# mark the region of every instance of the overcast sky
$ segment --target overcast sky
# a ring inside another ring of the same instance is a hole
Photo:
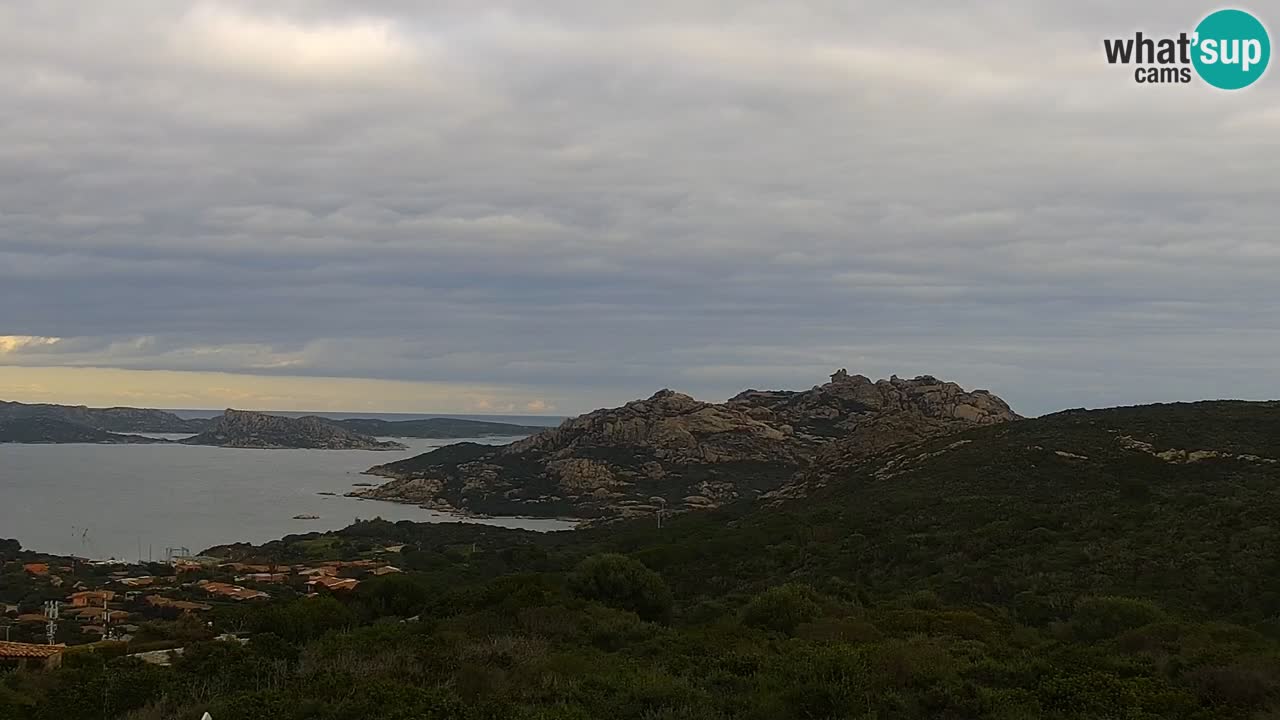
[[[839,366],[874,377],[928,373],[999,393],[1023,414],[1163,400],[1280,397],[1280,70],[1237,94],[1194,85],[1137,86],[1130,70],[1105,64],[1102,38],[1190,30],[1213,6],[1183,0],[1040,2],[749,0],[309,1],[48,0],[0,5],[0,399],[96,404],[572,414],[672,387],[714,401],[746,388],[808,388]]]

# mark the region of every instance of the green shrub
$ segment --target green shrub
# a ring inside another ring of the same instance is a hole
[[[799,584],[788,584],[769,589],[753,598],[743,610],[742,621],[745,625],[791,634],[800,624],[812,621],[822,613],[817,594],[810,586]]]
[[[643,619],[650,621],[669,621],[673,605],[672,593],[662,577],[635,560],[619,554],[602,554],[590,557],[580,563],[570,579],[570,587],[578,596],[616,608],[633,611]]]
[[[1086,640],[1098,640],[1115,638],[1125,632],[1164,620],[1166,616],[1161,609],[1152,603],[1137,599],[1117,597],[1089,597],[1079,601],[1069,624],[1076,637]]]
[[[1015,595],[1013,599],[1013,615],[1018,622],[1033,627],[1045,627],[1051,622],[1060,618],[1060,611],[1053,599],[1032,591],[1023,591]]]
[[[1202,666],[1186,672],[1183,677],[1203,702],[1218,705],[1228,705],[1244,707],[1256,707],[1280,690],[1280,682],[1277,678],[1276,668],[1253,667],[1240,663],[1222,666]]]

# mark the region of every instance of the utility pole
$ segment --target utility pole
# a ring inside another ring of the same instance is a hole
[[[658,504],[658,508],[656,512],[658,529],[662,529],[662,523],[663,515],[665,511],[667,503],[666,499],[658,496],[653,496],[649,500]]]

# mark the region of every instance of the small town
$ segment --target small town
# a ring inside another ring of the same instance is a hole
[[[220,558],[196,555],[177,555],[163,562],[133,563],[23,554],[5,552],[0,587],[0,666],[55,669],[67,652],[116,647],[147,662],[165,665],[190,641],[210,638],[246,642],[248,633],[236,626],[233,612],[220,616],[219,611],[267,601],[352,592],[366,578],[402,573],[391,561],[404,546],[391,546],[374,550],[374,557],[295,564],[228,562]]]

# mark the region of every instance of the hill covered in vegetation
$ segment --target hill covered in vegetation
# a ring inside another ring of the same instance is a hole
[[[169,442],[165,440],[130,434],[115,433],[51,417],[39,416],[9,419],[0,419],[0,443],[41,444],[85,443],[102,444],[152,444]]]
[[[675,517],[659,529],[651,518],[547,535],[468,525],[363,522],[336,533],[292,536],[266,545],[212,548],[209,553],[246,562],[313,562],[321,558],[386,558],[408,572],[363,580],[353,592],[221,610],[212,631],[241,630],[249,643],[193,642],[171,669],[90,651],[42,677],[11,675],[0,684],[0,718],[104,717],[196,719],[206,709],[216,718],[479,718],[677,720],[712,718],[979,718],[1266,719],[1280,710],[1280,404],[1220,402],[1081,411],[977,428],[864,457],[840,458],[797,479],[804,491]]]
[[[5,442],[120,442],[105,434],[156,433],[195,435],[215,430],[226,423],[225,417],[199,418],[183,418],[169,411],[128,407],[92,408],[81,406],[24,403],[0,401],[0,423],[9,428],[9,438],[44,437],[39,440],[12,439]],[[331,419],[312,417],[305,419],[339,427],[352,434],[373,437],[444,439],[486,437],[523,437],[548,429],[540,426],[529,426],[500,422],[445,417],[408,420],[390,420],[363,418]],[[91,439],[95,434],[88,431],[96,431],[98,440]]]
[[[114,433],[195,433],[203,430],[208,421],[201,419],[184,419],[167,411],[126,407],[96,408],[49,404],[29,404],[0,401],[0,421],[11,421],[41,419],[62,422]]]

